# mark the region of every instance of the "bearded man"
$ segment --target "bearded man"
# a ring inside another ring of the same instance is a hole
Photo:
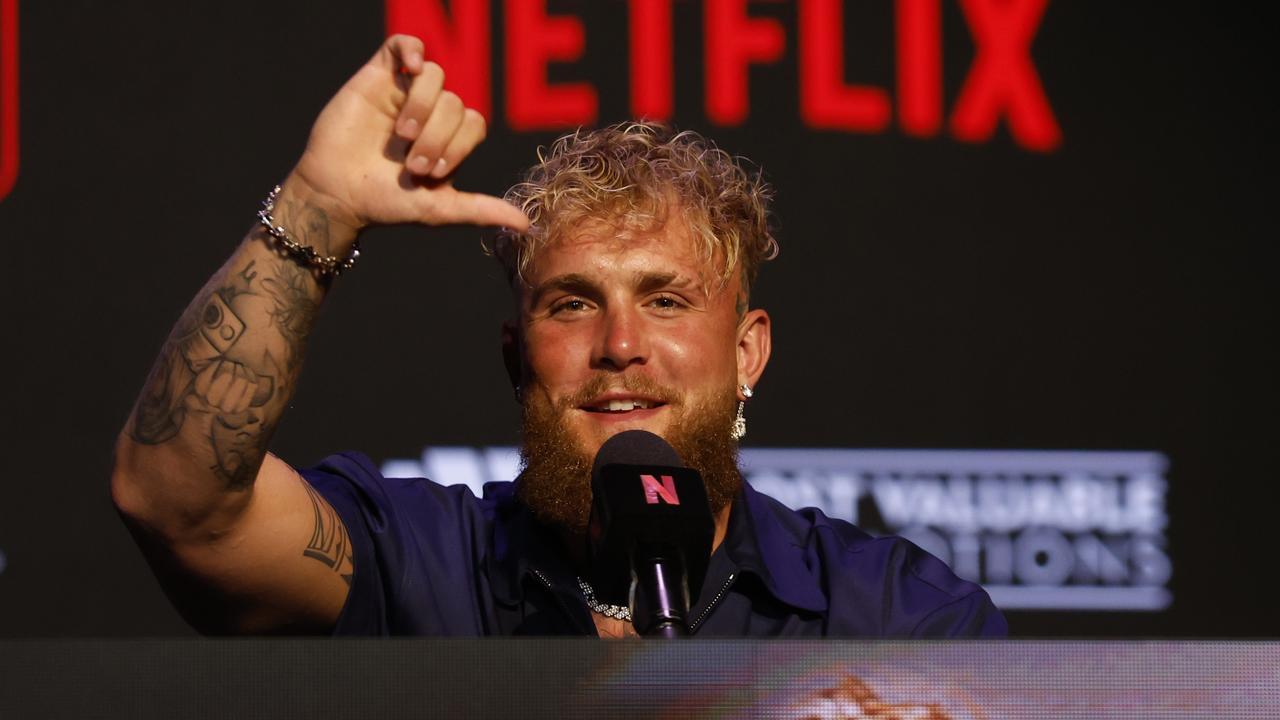
[[[769,191],[761,180],[700,136],[637,122],[561,138],[505,199],[458,191],[451,174],[484,137],[484,119],[443,88],[443,73],[413,37],[393,36],[322,110],[299,164],[265,204],[260,223],[191,303],[169,337],[118,442],[112,496],[179,611],[196,627],[207,632],[473,635],[500,634],[634,635],[624,609],[601,606],[582,580],[592,458],[605,440],[626,429],[644,429],[666,438],[705,479],[715,527],[704,590],[689,614],[689,631],[696,636],[819,635],[870,636],[999,635],[1005,622],[982,589],[953,575],[942,563],[899,538],[876,539],[814,510],[794,512],[744,485],[736,461],[744,410],[770,356],[770,319],[747,302],[757,269],[778,250],[767,224]],[[386,478],[360,453],[339,454],[300,472],[265,449],[292,394],[314,318],[333,276],[355,264],[357,235],[365,226],[408,222],[501,225],[491,249],[507,270],[519,312],[504,328],[504,358],[523,411],[523,472],[514,483],[491,484],[480,499],[464,487]]]

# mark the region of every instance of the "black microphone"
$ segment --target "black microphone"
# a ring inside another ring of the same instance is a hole
[[[714,523],[702,479],[696,470],[685,467],[676,451],[662,438],[641,429],[614,434],[599,450],[592,469],[592,509],[588,531],[591,582],[600,602],[631,607],[634,627],[642,635],[677,638],[688,634],[688,611],[696,601],[706,573],[714,532]]]

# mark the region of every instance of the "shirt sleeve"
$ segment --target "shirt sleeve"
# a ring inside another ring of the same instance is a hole
[[[929,638],[986,637],[1005,637],[1008,633],[1007,623],[1001,612],[995,606],[985,591],[980,589],[940,607],[930,613],[918,623],[911,633],[913,637]]]
[[[353,554],[354,572],[346,603],[332,631],[334,635],[357,635],[374,636],[391,634],[391,627],[388,615],[389,584],[402,565],[403,547],[394,531],[396,507],[388,495],[380,474],[367,456],[357,453],[341,453],[329,457],[316,467],[299,471],[309,484],[326,499],[342,520],[347,530]]]
[[[314,469],[301,471],[303,476],[335,509],[348,531],[354,566],[351,589],[332,633],[336,635],[396,635],[471,636],[483,634],[491,627],[491,593],[483,570],[489,547],[491,503],[479,500],[465,485],[443,486],[424,478],[384,478],[368,457],[358,453],[342,453],[328,457]]]
[[[901,595],[903,607],[921,608],[925,610],[908,613],[904,618],[911,618],[914,623],[908,635],[912,637],[927,638],[1004,637],[1008,632],[1006,621],[985,590],[975,583],[960,578],[943,562],[906,540],[897,539],[902,558]]]

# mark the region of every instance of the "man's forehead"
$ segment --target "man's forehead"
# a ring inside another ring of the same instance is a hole
[[[658,229],[622,227],[598,221],[589,221],[560,230],[530,257],[529,284],[534,287],[550,278],[568,273],[580,274],[585,276],[611,274],[622,276],[644,274],[663,274],[702,286],[710,292],[716,287],[723,254],[717,249],[710,257],[686,225],[671,220]]]

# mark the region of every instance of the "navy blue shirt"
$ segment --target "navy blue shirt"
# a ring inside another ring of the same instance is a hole
[[[350,536],[355,568],[350,594],[333,633],[341,635],[596,635],[596,629],[559,536],[542,524],[515,497],[512,482],[489,483],[479,499],[466,486],[442,486],[425,479],[384,478],[364,454],[340,453],[301,473],[341,515]],[[726,537],[711,558],[703,589],[690,615],[692,636],[754,636],[935,637],[1002,636],[1007,633],[1006,621],[980,586],[958,578],[945,564],[900,537],[873,538],[847,522],[829,518],[816,509],[792,510],[745,485],[732,506]]]

